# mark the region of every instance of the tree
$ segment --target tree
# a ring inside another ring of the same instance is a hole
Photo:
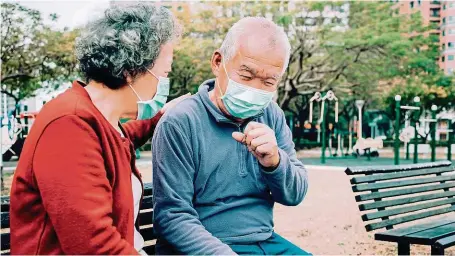
[[[419,12],[412,15],[399,15],[397,10],[391,3],[385,2],[357,1],[347,3],[343,2],[280,2],[208,2],[195,4],[196,12],[176,13],[186,26],[186,34],[174,62],[173,78],[180,86],[175,88],[176,95],[187,90],[195,92],[200,82],[212,76],[210,68],[210,57],[214,50],[219,47],[229,27],[236,21],[245,16],[261,15],[272,19],[285,28],[291,41],[292,49],[289,68],[283,78],[279,90],[278,104],[287,112],[292,113],[302,123],[308,119],[309,98],[316,92],[334,90],[340,101],[340,118],[344,130],[357,111],[354,104],[355,100],[362,99],[366,101],[365,108],[385,109],[392,120],[394,112],[387,108],[390,94],[409,85],[427,90],[420,95],[425,108],[438,101],[439,105],[448,105],[453,98],[452,79],[445,76],[438,67],[437,62],[439,51],[434,35],[430,34],[432,27],[423,23]],[[331,14],[333,10],[338,11],[336,15]],[[333,120],[333,116],[328,117]]]
[[[2,19],[1,38],[2,43],[1,54],[2,67],[1,72],[1,83],[3,87],[1,92],[13,98],[17,104],[20,100],[34,95],[35,91],[40,88],[47,87],[56,89],[62,81],[66,81],[76,73],[76,60],[73,51],[73,45],[78,32],[76,31],[58,31],[52,30],[49,26],[44,24],[40,12],[23,6],[18,3],[1,3],[2,10],[1,15]],[[58,19],[54,13],[51,17],[54,22]]]
[[[340,100],[342,121],[349,122],[355,111],[354,100],[361,99],[366,101],[365,109],[369,106],[383,106],[384,96],[395,87],[403,88],[403,82],[421,87],[426,86],[435,92],[440,92],[451,88],[451,79],[445,77],[439,69],[437,63],[439,52],[434,36],[427,36],[433,28],[422,23],[422,19],[419,13],[411,15],[399,15],[391,3],[383,2],[356,1],[349,3],[347,29],[342,29],[337,22],[328,23],[320,13],[328,7],[334,9],[342,8],[339,3],[329,2],[320,2],[308,5],[304,9],[298,8],[297,13],[290,13],[278,20],[291,32],[293,50],[288,71],[283,80],[283,85],[280,89],[280,106],[284,109],[297,115],[300,121],[307,120],[308,99],[317,91],[333,90]],[[432,93],[433,100],[441,103],[441,98]],[[426,82],[417,85],[419,80]],[[390,115],[394,112],[387,111]]]

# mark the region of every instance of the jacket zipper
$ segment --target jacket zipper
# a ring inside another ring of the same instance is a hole
[[[237,151],[239,155],[239,168],[238,172],[241,177],[243,177],[247,176],[248,173],[245,170],[245,163],[246,155],[244,154],[245,148],[245,146],[240,143],[237,143]],[[239,132],[242,132],[241,125],[237,124],[236,125],[237,127]]]

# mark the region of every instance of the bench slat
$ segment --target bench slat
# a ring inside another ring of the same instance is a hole
[[[153,189],[152,188],[152,183],[144,183],[144,196],[151,196],[152,194]]]
[[[455,223],[450,223],[452,224],[449,224],[437,227],[423,231],[415,233],[405,236],[410,241],[414,241],[418,243],[430,245],[434,243],[439,239],[450,236],[455,234]]]
[[[140,225],[148,225],[153,224],[153,211],[149,211],[151,212],[141,212],[139,217],[140,221]]]
[[[369,213],[362,215],[362,221],[367,221],[376,219],[384,217],[388,217],[400,214],[418,211],[419,210],[427,209],[439,206],[455,203],[455,198],[452,198],[448,199],[441,200],[410,206],[403,207],[387,210],[378,211],[378,212]]]
[[[9,212],[2,212],[1,215],[1,229],[8,228],[10,227],[10,223]]]
[[[447,237],[437,240],[439,241],[436,241],[434,246],[437,248],[444,249],[455,245],[455,235],[452,235]]]
[[[10,199],[9,196],[1,196],[0,199],[0,203],[3,204],[8,204],[10,203]]]
[[[428,178],[415,179],[409,180],[394,181],[388,182],[373,183],[356,185],[352,188],[354,192],[369,191],[367,190],[381,189],[407,186],[424,184],[444,181],[448,181],[455,180],[455,175],[443,175],[445,176],[440,176]]]
[[[363,176],[359,177],[355,177],[351,179],[351,184],[357,184],[376,181],[390,180],[402,178],[412,177],[425,175],[438,174],[442,173],[455,171],[455,167],[453,166],[448,166],[450,167],[446,167],[431,169],[423,169],[412,171],[392,173],[385,174],[371,175]]]
[[[399,165],[379,166],[375,166],[364,168],[366,167],[348,167],[345,172],[348,175],[367,174],[388,173],[402,171],[411,171],[419,169],[429,169],[439,167],[450,166],[452,163],[449,161],[439,161],[437,162],[424,163],[414,164]]]
[[[382,221],[380,222],[369,224],[365,226],[367,231],[370,231],[382,228],[387,226],[399,224],[412,221],[442,214],[448,213],[454,211],[455,211],[455,206],[451,206],[451,207],[433,210],[428,211],[419,213],[396,218]]]
[[[152,209],[153,207],[153,200],[152,202],[153,197],[151,196],[144,196],[142,200],[141,207],[140,205],[140,210]]]
[[[379,192],[375,192],[364,194],[356,195],[355,199],[358,202],[376,199],[392,197],[396,196],[412,194],[417,193],[433,191],[438,190],[451,188],[455,187],[455,182],[451,182],[449,183],[445,183],[436,185],[432,185],[419,187],[400,189],[393,190],[389,191]]]
[[[11,249],[10,248],[10,233],[3,233],[0,235],[1,239],[1,243],[0,250],[2,251]]]
[[[426,230],[434,228],[439,226],[446,225],[451,223],[455,223],[455,215],[449,215],[451,216],[446,216],[439,219],[422,223],[415,225],[404,227],[399,228],[378,233],[375,234],[375,239],[383,241],[396,242],[404,236]]]
[[[155,233],[153,229],[153,227],[146,227],[148,228],[144,228],[140,229],[140,232],[143,237],[144,241],[146,241],[153,240],[157,238]]]
[[[455,191],[449,191],[445,192],[433,194],[422,195],[404,198],[398,199],[389,200],[373,202],[374,203],[368,203],[359,205],[359,209],[362,211],[380,208],[385,207],[396,206],[405,204],[416,203],[422,201],[448,197],[455,196]]]

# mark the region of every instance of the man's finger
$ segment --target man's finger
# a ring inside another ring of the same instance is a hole
[[[259,127],[261,128],[256,128],[244,133],[247,135],[248,139],[253,140],[257,138],[270,132],[270,129],[265,127]]]
[[[269,144],[264,144],[262,145],[257,147],[255,151],[256,154],[261,155],[267,155],[271,153],[273,149],[273,145]]]
[[[263,127],[263,124],[256,122],[252,121],[248,123],[243,132],[246,134],[250,131],[257,128]]]
[[[243,133],[239,132],[233,132],[232,135],[233,138],[240,143],[243,143],[244,141],[244,137],[245,137]]]
[[[262,145],[266,144],[270,142],[270,138],[267,136],[262,136],[257,138],[256,138],[251,141],[251,147],[255,149],[256,148]]]
[[[251,152],[253,155],[254,156],[258,159],[262,157],[255,152],[256,151],[251,151]]]

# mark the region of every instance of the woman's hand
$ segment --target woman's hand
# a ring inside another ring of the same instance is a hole
[[[173,107],[179,103],[183,100],[190,97],[191,95],[191,93],[188,93],[172,100],[164,105],[162,109],[159,111],[163,114],[169,109]]]

